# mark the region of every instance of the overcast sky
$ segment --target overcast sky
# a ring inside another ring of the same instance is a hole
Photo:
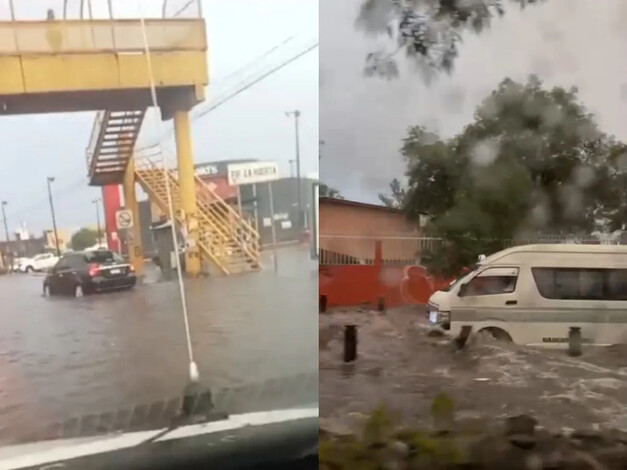
[[[355,30],[354,23],[360,0],[320,0],[321,61],[320,66],[320,138],[326,142],[321,149],[320,173],[322,181],[339,189],[345,197],[366,202],[378,202],[377,193],[386,190],[389,180],[403,175],[405,169],[398,151],[408,126],[422,124],[446,136],[456,134],[471,120],[475,107],[505,76],[524,81],[529,73],[537,73],[547,85],[579,86],[581,100],[597,117],[602,129],[627,142],[627,29],[627,0],[553,0],[521,11],[512,7],[504,19],[495,19],[491,29],[479,36],[466,35],[452,77],[444,76],[428,88],[422,83],[417,73],[406,66],[402,67],[401,78],[391,81],[362,77],[365,54],[381,43]]]
[[[85,151],[93,122],[93,113],[1,117],[0,134],[3,138],[0,156],[0,199],[8,201],[7,212],[10,230],[24,220],[31,231],[37,232],[52,225],[46,190],[46,176],[57,177],[53,187],[58,227],[70,230],[85,224],[95,224],[95,208],[91,201],[100,195],[100,190],[87,187]],[[268,159],[277,161],[283,174],[289,176],[289,160],[294,158],[294,122],[283,113],[291,109],[301,109],[301,157],[303,174],[318,172],[318,49],[314,50],[231,100],[211,113],[193,122],[195,161],[202,162],[229,159]],[[258,75],[286,60],[318,40],[318,0],[203,0],[203,13],[207,21],[211,85],[208,91],[208,100],[223,98],[251,75]],[[48,7],[53,7],[60,18],[62,0],[15,0],[18,18],[43,18]],[[115,16],[137,17],[138,12],[137,0],[114,0]],[[145,16],[160,15],[161,0],[143,0],[141,9]],[[254,60],[292,35],[297,36],[274,53],[259,61]],[[92,0],[97,15],[106,14],[106,0]],[[0,19],[8,18],[7,2],[0,2]],[[69,0],[71,12],[78,9],[79,0]],[[231,74],[252,62],[249,68],[235,76]],[[140,146],[150,140],[143,130]],[[186,3],[181,0],[170,0],[174,3]]]

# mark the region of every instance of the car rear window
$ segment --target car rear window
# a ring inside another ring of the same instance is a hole
[[[98,263],[121,262],[125,261],[116,253],[109,251],[95,251],[84,254],[88,263]]]

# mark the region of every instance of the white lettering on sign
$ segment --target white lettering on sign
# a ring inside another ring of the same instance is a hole
[[[218,167],[214,165],[207,165],[205,166],[199,167],[195,169],[195,175],[198,176],[216,175],[219,174]],[[174,169],[172,170],[175,176],[178,177],[178,169]]]
[[[218,169],[216,166],[212,165],[208,165],[206,166],[200,167],[196,169],[195,173],[200,176],[205,175],[214,175],[218,174]]]
[[[248,184],[253,184],[267,182],[279,179],[278,165],[274,162],[252,162],[250,163],[232,164],[228,165],[227,171],[228,175],[228,184],[232,186],[236,186]]]

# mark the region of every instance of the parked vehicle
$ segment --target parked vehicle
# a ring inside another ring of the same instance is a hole
[[[23,272],[22,268],[25,262],[28,261],[28,258],[24,258],[20,257],[21,258],[15,258],[12,263],[12,271],[15,272]]]
[[[43,253],[37,255],[32,258],[28,258],[23,260],[20,266],[20,271],[29,273],[34,272],[46,271],[53,267],[59,260],[60,258],[51,253]]]
[[[579,328],[583,343],[602,345],[627,343],[627,246],[615,245],[548,244],[518,246],[498,252],[480,261],[476,269],[454,284],[448,293],[436,293],[430,300],[431,318],[435,312],[438,320],[444,323],[450,314],[450,335],[459,336],[463,326],[470,326],[473,332],[487,331],[497,338],[520,344],[550,347],[567,347],[570,328]]]
[[[89,251],[68,253],[64,255],[45,278],[43,284],[44,296],[59,295],[72,295],[76,297],[81,297],[86,294],[97,292],[113,290],[129,289],[136,285],[136,276],[133,267],[116,253],[108,250]]]

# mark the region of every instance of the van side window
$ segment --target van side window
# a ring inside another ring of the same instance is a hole
[[[545,298],[550,299],[573,300],[627,300],[627,269],[555,268],[532,268],[533,277],[539,292]]]
[[[608,276],[608,295],[611,300],[627,300],[627,269],[612,269],[614,270],[609,270],[610,272]]]
[[[464,290],[460,294],[461,297],[492,295],[512,293],[515,291],[519,272],[517,268],[508,268],[496,267],[486,269],[469,281]]]

